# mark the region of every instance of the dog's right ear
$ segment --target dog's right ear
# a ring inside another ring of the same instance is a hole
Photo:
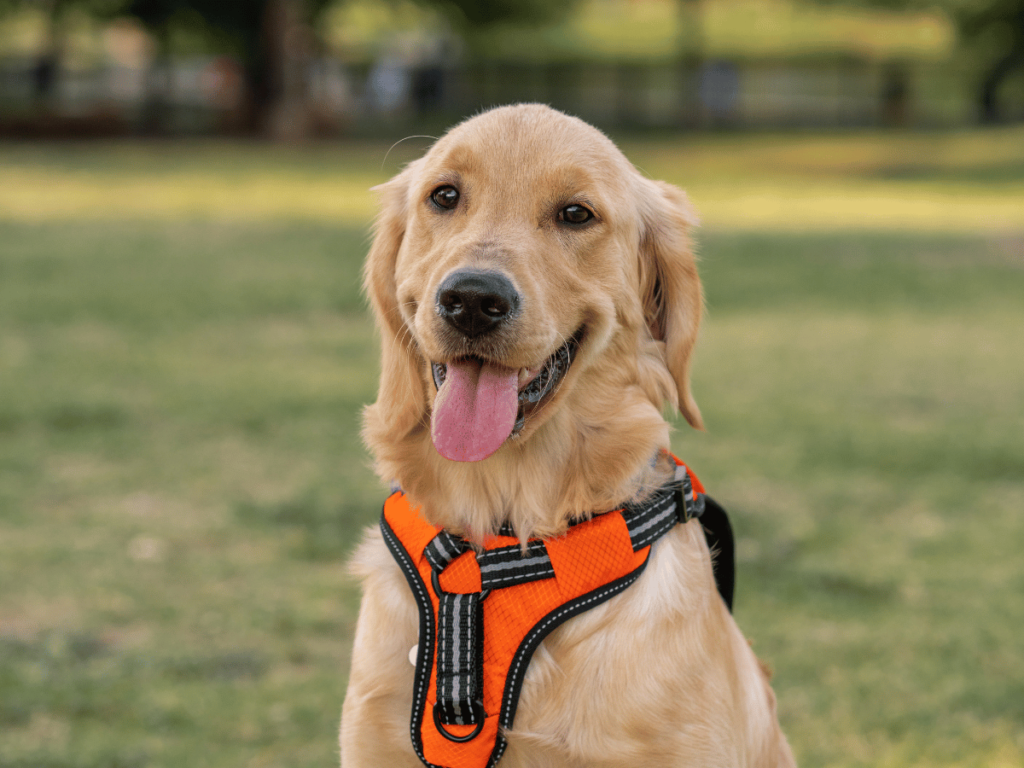
[[[406,232],[409,209],[409,187],[419,162],[414,162],[390,181],[373,188],[380,196],[380,211],[375,223],[373,241],[364,266],[364,289],[370,301],[381,336],[381,368],[377,402],[367,409],[367,429],[384,430],[393,438],[406,435],[422,421],[426,407],[426,398],[419,370],[424,363],[413,342],[398,305],[396,282],[396,263]],[[377,421],[371,428],[370,419]]]
[[[641,203],[640,262],[641,296],[645,316],[652,338],[664,343],[665,363],[676,384],[678,410],[694,428],[703,429],[702,417],[690,390],[690,364],[703,311],[703,298],[690,236],[697,222],[696,216],[684,192],[671,184],[640,179],[640,196]]]

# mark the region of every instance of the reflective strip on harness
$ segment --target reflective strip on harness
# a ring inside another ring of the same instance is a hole
[[[476,725],[480,720],[480,713],[472,706],[481,699],[479,662],[482,651],[480,604],[481,593],[464,594],[443,592],[439,596],[438,621],[437,705],[439,721],[447,725]]]
[[[525,550],[518,544],[487,550],[476,556],[480,569],[482,590],[505,587],[554,577],[555,572],[543,540],[530,540]]]
[[[442,529],[428,544],[423,553],[433,569],[440,572],[454,559],[468,549],[468,544],[463,540]]]
[[[642,504],[599,515],[571,526],[565,535],[549,540],[529,540],[525,549],[510,535],[495,536],[477,553],[463,540],[424,521],[399,490],[386,501],[381,523],[384,539],[406,577],[419,607],[420,626],[411,722],[412,743],[421,761],[431,768],[491,768],[500,758],[507,744],[500,731],[512,727],[523,679],[532,654],[546,635],[565,620],[595,606],[628,587],[646,566],[651,544],[677,524],[700,514],[703,508],[703,488],[677,459],[677,477]]]

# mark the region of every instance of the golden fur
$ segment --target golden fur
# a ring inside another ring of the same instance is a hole
[[[669,431],[661,407],[670,401],[695,428],[703,425],[689,386],[689,367],[702,313],[701,290],[689,235],[696,219],[681,189],[644,178],[602,133],[582,122],[540,105],[520,105],[486,112],[456,127],[381,189],[382,207],[365,270],[365,285],[382,335],[382,369],[378,400],[365,411],[364,435],[382,479],[397,481],[430,521],[478,542],[509,520],[520,537],[560,535],[571,519],[618,507],[670,478]],[[677,527],[655,544],[645,573],[621,595],[571,620],[547,637],[530,663],[502,768],[573,766],[789,766],[794,760],[777,723],[774,696],[757,661],[716,591],[708,548],[697,521]],[[439,284],[454,270],[466,266],[501,271],[522,295],[522,312],[482,353],[510,368],[537,366],[580,327],[586,329],[577,357],[557,391],[498,452],[481,462],[453,462],[441,457],[431,444],[430,419],[435,390],[429,364],[468,353],[450,338],[434,306]],[[420,766],[408,739],[413,671],[408,658],[418,632],[417,608],[403,577],[376,530],[369,531],[353,562],[364,589],[341,728],[342,766]],[[439,215],[429,196],[444,183],[459,188],[459,208]],[[595,215],[587,226],[571,227],[558,220],[558,210],[584,203]]]

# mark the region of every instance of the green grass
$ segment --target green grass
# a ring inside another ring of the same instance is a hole
[[[345,575],[345,558],[384,498],[357,437],[359,407],[375,397],[376,342],[357,287],[372,197],[356,191],[387,177],[412,153],[368,145],[291,151],[238,145],[0,146],[0,193],[0,767],[329,766],[337,762],[336,735],[358,595]],[[1012,213],[1024,187],[1018,132],[961,135],[733,138],[626,144],[648,174],[687,183],[710,224],[700,239],[709,312],[695,370],[695,391],[710,430],[702,435],[679,427],[674,446],[731,512],[739,539],[738,622],[775,674],[783,724],[804,766],[1018,766],[1024,759],[1024,566],[1024,354],[1024,230]],[[965,184],[1008,204],[1006,221],[899,218],[924,198],[971,207]],[[760,185],[789,215],[757,226],[729,203]],[[795,203],[809,179],[830,188],[834,217],[824,223]],[[897,211],[883,227],[860,226],[873,210]]]
[[[0,729],[0,765],[323,765],[335,762],[335,735],[357,597],[344,575],[343,556],[380,501],[357,436],[358,407],[372,398],[375,352],[356,283],[365,234],[358,229],[223,225],[52,225],[1,225],[0,310],[3,399],[0,405]]]

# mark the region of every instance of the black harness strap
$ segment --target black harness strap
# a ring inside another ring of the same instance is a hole
[[[481,593],[460,593],[439,592],[437,704],[435,713],[442,724],[477,725],[482,722],[483,708],[474,705],[482,699],[481,681],[483,644],[482,639]]]
[[[555,577],[555,572],[543,540],[528,540],[525,552],[521,546],[515,545],[488,550],[476,556],[480,568],[482,587],[485,590],[510,586]]]
[[[717,589],[731,613],[733,608],[733,601],[735,582],[735,546],[733,532],[726,511],[712,497],[704,496],[705,507],[700,517],[707,542],[712,554],[713,570]]]
[[[442,529],[424,549],[424,556],[431,566],[433,586],[439,602],[437,633],[437,701],[434,714],[441,725],[481,725],[484,717],[482,707],[477,705],[481,698],[483,641],[481,603],[487,592],[465,593],[452,593],[441,590],[438,577],[450,563],[470,548],[468,542]]]
[[[670,530],[677,523],[684,524],[694,518],[699,518],[712,556],[714,576],[717,590],[732,613],[735,579],[735,545],[732,531],[726,511],[708,495],[694,492],[691,479],[684,466],[678,466],[675,481],[660,490],[642,506],[627,506],[623,512],[635,551],[651,544]]]
[[[453,560],[469,548],[468,542],[450,533],[446,530],[441,530],[431,541],[424,550],[424,556],[430,564],[433,571],[440,573]]]

